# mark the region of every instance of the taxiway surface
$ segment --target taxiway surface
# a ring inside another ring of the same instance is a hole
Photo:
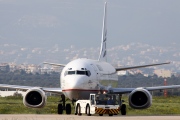
[[[114,120],[180,120],[180,116],[110,116],[112,117],[106,116],[84,116],[68,115],[45,115],[29,114],[17,114],[19,115],[11,114],[4,114],[0,115],[0,120],[111,120],[109,119]]]

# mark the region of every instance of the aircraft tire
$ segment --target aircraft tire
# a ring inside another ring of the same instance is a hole
[[[69,114],[67,115],[71,114],[71,105],[70,104],[66,104],[66,114]]]
[[[75,107],[75,115],[79,114],[78,113],[78,110],[76,105]]]
[[[99,116],[103,116],[103,114],[99,114]]]
[[[113,114],[109,114],[109,116],[113,116]]]
[[[63,114],[63,105],[62,104],[58,104],[58,114]]]
[[[86,107],[86,110],[87,116],[91,116],[90,112],[90,108],[89,103]]]
[[[126,115],[126,105],[124,104],[122,104],[121,109],[121,115]]]
[[[82,115],[81,110],[80,104],[78,104],[77,107],[77,113],[80,117]]]

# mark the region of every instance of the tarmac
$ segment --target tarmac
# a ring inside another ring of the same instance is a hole
[[[74,115],[45,115],[29,114],[1,114],[0,116],[0,120],[111,120],[109,119],[114,120],[180,120],[180,116],[88,116],[84,115],[80,116]]]

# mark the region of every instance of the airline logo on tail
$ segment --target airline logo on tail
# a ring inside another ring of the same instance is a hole
[[[102,37],[101,46],[99,58],[98,60],[101,61],[107,61],[106,55],[107,55],[106,45],[107,37],[107,28],[106,23],[107,19],[106,21],[107,6],[107,2],[105,2],[104,13],[103,24],[102,33]]]

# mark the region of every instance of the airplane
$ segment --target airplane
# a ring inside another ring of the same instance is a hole
[[[8,88],[22,90],[26,91],[26,93],[23,97],[23,102],[25,106],[33,108],[43,108],[46,103],[46,93],[48,92],[55,93],[61,95],[62,100],[63,104],[58,104],[58,114],[62,114],[62,110],[66,110],[66,114],[71,114],[71,105],[65,103],[65,97],[69,98],[72,102],[76,101],[80,99],[89,99],[90,93],[107,93],[118,94],[122,95],[125,94],[129,94],[129,104],[132,108],[139,109],[144,109],[150,107],[152,103],[152,97],[149,91],[160,90],[169,89],[180,88],[180,85],[161,86],[149,87],[127,88],[116,88],[109,86],[104,86],[99,83],[103,80],[118,80],[117,74],[116,76],[117,71],[133,69],[153,66],[169,64],[171,62],[167,62],[155,64],[144,65],[128,67],[120,67],[116,68],[106,61],[107,59],[107,51],[106,47],[107,37],[107,28],[106,24],[107,20],[107,2],[105,2],[104,9],[103,23],[102,32],[101,47],[99,56],[98,60],[87,59],[85,58],[80,58],[72,61],[67,64],[60,64],[45,62],[43,63],[46,64],[53,65],[63,67],[60,78],[60,87],[58,88],[37,87],[29,86],[12,85],[4,84],[0,84],[0,88]],[[127,113],[123,114],[124,115]]]

